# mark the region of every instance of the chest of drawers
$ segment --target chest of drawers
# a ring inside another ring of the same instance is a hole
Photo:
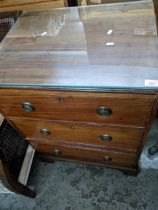
[[[36,149],[40,153],[44,155],[50,156],[54,159],[61,159],[81,161],[95,163],[120,168],[137,172],[138,166],[138,162],[142,146],[144,139],[152,120],[152,116],[155,111],[156,101],[155,95],[145,94],[109,93],[89,92],[56,91],[34,90],[20,90],[0,89],[0,108],[18,129],[23,133]]]
[[[118,168],[135,174],[138,172],[139,158],[146,138],[149,131],[157,109],[157,83],[158,77],[157,68],[158,44],[154,8],[152,2],[146,1],[144,2],[126,3],[110,5],[47,11],[30,12],[21,16],[15,27],[7,36],[1,46],[0,67],[0,110],[26,137],[40,155],[55,160],[67,160],[97,164]]]

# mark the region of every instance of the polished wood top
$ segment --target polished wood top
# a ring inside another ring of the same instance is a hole
[[[1,86],[40,86],[68,88],[118,88],[151,89],[158,88],[158,44],[157,31],[153,4],[151,0],[144,1],[102,5],[96,6],[81,7],[29,12],[24,14],[6,37],[1,45],[0,54],[0,82]]]

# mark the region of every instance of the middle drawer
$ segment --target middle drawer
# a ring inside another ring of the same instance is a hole
[[[99,146],[104,147],[115,148],[123,150],[129,150],[133,152],[137,152],[144,133],[144,129],[140,128],[125,127],[111,126],[100,124],[90,123],[92,124],[83,123],[48,121],[34,120],[18,118],[10,118],[12,122],[16,125],[16,127],[20,129],[26,137],[26,138],[31,139],[39,140],[48,144],[53,143],[58,143],[58,142],[62,143],[68,142],[72,143],[72,142],[80,144],[86,144]]]

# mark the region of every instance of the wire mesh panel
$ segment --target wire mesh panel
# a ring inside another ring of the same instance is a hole
[[[14,24],[15,22],[14,18],[10,18],[12,17],[8,18],[0,18],[0,41],[2,41],[5,36]]]
[[[3,158],[5,161],[10,172],[16,180],[19,175],[20,171],[25,155],[28,145],[28,143],[22,135],[17,131],[15,127],[12,126],[9,122],[5,120],[1,126],[0,129],[0,157],[3,156]]]
[[[2,41],[5,36],[15,23],[17,19],[21,13],[20,11],[18,11],[14,12],[0,13],[0,42]]]

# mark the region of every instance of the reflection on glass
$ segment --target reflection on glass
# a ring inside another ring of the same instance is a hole
[[[44,16],[32,16],[31,19],[31,27],[32,35],[35,39],[35,37],[53,36],[57,36],[60,32],[60,31],[63,27],[65,24],[65,15],[62,13],[57,13],[59,14]]]
[[[120,86],[145,86],[145,80],[157,78],[158,56],[158,43],[153,4],[148,0],[143,3],[138,2],[132,3],[108,4],[98,6],[69,8],[41,11],[35,11],[24,14],[19,20],[16,25],[7,36],[0,48],[9,52],[9,56],[1,54],[1,71],[3,74],[3,82],[6,78],[5,83],[14,81],[18,83],[33,83],[34,81],[45,85],[49,84],[63,86],[101,86],[103,87],[115,85]],[[26,74],[26,77],[16,77],[17,70],[21,76],[21,72]],[[7,72],[5,67],[7,63]],[[10,75],[13,75],[9,81]],[[153,82],[148,84],[152,86]],[[150,79],[148,73],[148,72],[150,72]],[[17,54],[17,61],[15,55]],[[17,62],[20,60],[24,62]],[[31,79],[29,75],[32,75]],[[36,80],[33,78],[39,78]]]
[[[114,46],[116,44],[113,42],[108,42],[107,41],[106,46]]]
[[[114,30],[110,29],[107,31],[107,35],[112,35],[113,31]]]

